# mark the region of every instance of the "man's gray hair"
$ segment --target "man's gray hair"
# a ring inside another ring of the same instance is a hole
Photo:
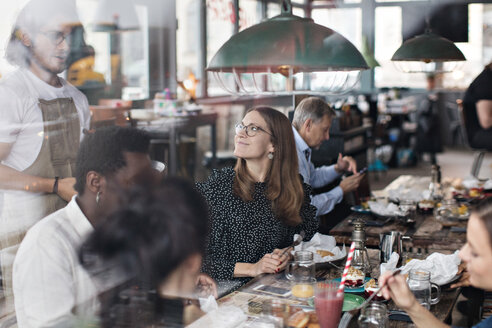
[[[302,100],[295,109],[292,123],[298,131],[306,121],[310,119],[315,123],[319,123],[323,118],[326,114],[330,119],[337,115],[333,108],[320,98],[316,97],[309,97]]]

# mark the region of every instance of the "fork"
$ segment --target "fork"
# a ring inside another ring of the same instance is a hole
[[[385,285],[386,284],[382,284],[369,298],[367,298],[365,302],[358,307],[349,311],[346,311],[343,315],[338,326],[338,328],[347,328],[350,322],[353,317],[358,315],[361,310],[362,309],[366,307],[369,303],[380,291]],[[391,277],[396,275],[400,273],[402,271],[399,269],[397,270],[396,270],[392,273]]]
[[[289,247],[285,248],[285,250],[281,253],[279,257],[282,257],[289,249],[294,248],[294,247],[299,245],[303,240],[305,236],[305,232],[303,229],[299,234],[297,238]]]

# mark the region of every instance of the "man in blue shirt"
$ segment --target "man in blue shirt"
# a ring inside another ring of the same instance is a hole
[[[296,144],[300,173],[303,177],[305,183],[309,184],[314,188],[321,188],[341,177],[342,174],[347,171],[355,173],[353,175],[342,180],[338,186],[327,192],[315,195],[311,197],[311,202],[317,209],[317,216],[326,214],[333,210],[336,204],[342,201],[344,194],[351,192],[357,189],[361,180],[364,175],[357,173],[356,161],[351,157],[339,155],[337,163],[333,165],[315,168],[311,161],[311,153],[313,148],[318,150],[322,142],[329,139],[329,132],[333,118],[336,114],[334,110],[322,99],[315,97],[309,97],[302,100],[295,109],[293,120],[293,131]]]

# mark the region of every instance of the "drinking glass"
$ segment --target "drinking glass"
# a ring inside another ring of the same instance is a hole
[[[388,314],[386,306],[382,303],[377,302],[373,302],[369,304],[369,305],[362,309],[358,321],[359,328],[385,328],[389,327],[389,321]]]
[[[288,303],[283,300],[277,299],[268,299],[263,302],[263,314],[264,320],[269,322],[271,327],[279,328],[288,327],[288,320],[290,312],[290,307]]]
[[[285,273],[287,279],[291,282],[292,294],[295,298],[304,299],[314,297],[314,284],[316,283],[315,272],[315,263],[313,260],[313,253],[308,251],[296,251],[294,254],[294,260],[287,267]]]
[[[318,321],[321,327],[322,328],[337,328],[341,317],[341,313],[343,305],[343,301],[344,297],[343,293],[337,296],[339,284],[334,282],[325,282],[323,283],[317,283],[315,291],[315,305],[316,313],[318,317]]]
[[[430,282],[431,275],[430,272],[422,269],[415,269],[410,271],[409,276],[407,282],[410,289],[420,304],[429,310],[431,305],[437,304],[440,299],[440,287],[435,284]],[[434,298],[431,297],[432,288],[436,289],[437,296]]]
[[[399,205],[399,209],[402,214],[408,219],[414,220],[415,218],[417,207],[416,202],[411,199],[400,199]]]

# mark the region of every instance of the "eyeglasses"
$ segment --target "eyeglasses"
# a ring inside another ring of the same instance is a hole
[[[239,123],[235,125],[235,133],[238,134],[243,130],[245,130],[246,135],[250,137],[253,137],[260,131],[264,132],[271,136],[273,136],[272,134],[261,128],[257,126],[253,125],[244,126],[242,123]]]
[[[61,43],[66,40],[68,44],[69,43],[70,37],[70,33],[68,33],[60,31],[49,31],[45,32],[39,32],[43,35],[49,39],[53,44],[57,46],[61,44]]]

